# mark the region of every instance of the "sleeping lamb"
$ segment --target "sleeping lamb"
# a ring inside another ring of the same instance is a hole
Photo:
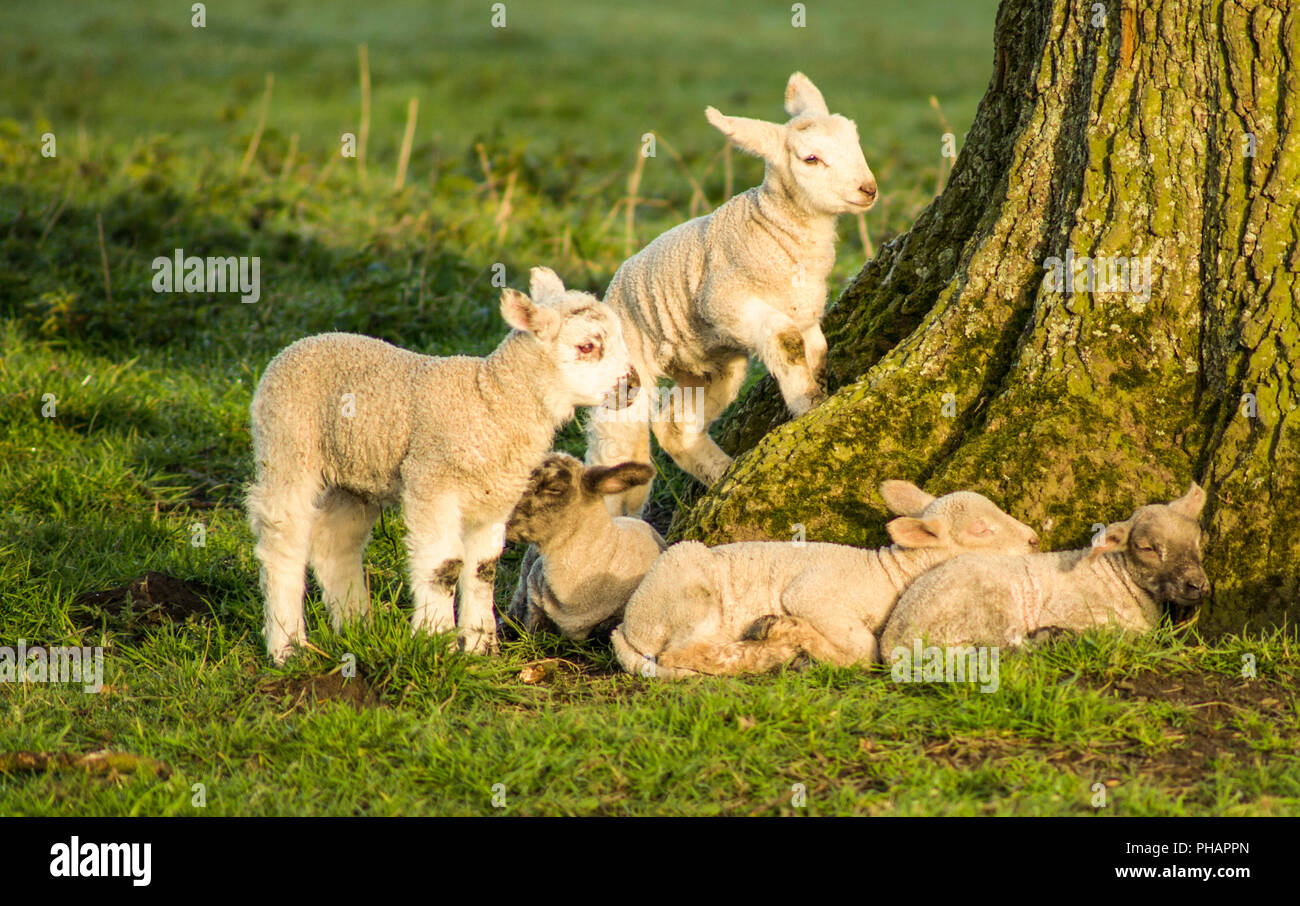
[[[1093,628],[1111,627],[1140,633],[1151,630],[1160,621],[1160,602],[1188,605],[1198,602],[1208,586],[1201,564],[1198,517],[1205,502],[1205,492],[1194,482],[1184,496],[1170,503],[1142,506],[1127,520],[1107,526],[1102,544],[1081,550],[1003,557],[972,554],[953,559],[918,578],[901,597],[881,636],[881,656],[920,639],[936,646],[975,645],[1018,646],[1037,635],[1061,631],[1080,633]]]
[[[627,605],[624,620],[611,637],[619,662],[627,671],[660,677],[764,672],[801,657],[847,665],[874,661],[877,636],[899,594],[921,573],[952,556],[970,551],[1026,552],[1038,546],[1035,533],[976,492],[955,492],[937,499],[904,481],[885,481],[879,489],[889,509],[902,515],[886,525],[894,544],[874,551],[827,543],[745,542],[710,548],[696,542],[678,543],[658,558]]]

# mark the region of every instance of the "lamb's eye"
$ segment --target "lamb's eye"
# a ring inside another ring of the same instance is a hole
[[[815,155],[809,155],[805,157],[804,156],[803,161],[808,164],[815,164],[820,162],[820,158]]]
[[[596,343],[589,341],[575,347],[580,354],[585,356],[590,355],[596,350]]]

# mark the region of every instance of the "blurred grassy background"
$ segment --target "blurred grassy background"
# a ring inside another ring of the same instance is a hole
[[[219,300],[220,323],[206,318],[201,343],[229,333],[241,353],[266,352],[300,334],[333,326],[375,332],[433,351],[448,345],[480,352],[499,325],[474,313],[496,297],[482,272],[500,260],[517,286],[530,265],[547,262],[572,282],[599,291],[625,255],[666,229],[726,198],[722,139],[702,118],[707,103],[737,114],[783,119],[780,97],[789,71],[807,70],[836,110],[854,118],[884,194],[864,225],[875,243],[903,230],[936,189],[943,123],[962,135],[988,80],[994,2],[880,2],[811,4],[805,28],[792,28],[789,4],[763,4],[741,11],[724,2],[639,4],[509,2],[505,28],[492,28],[490,3],[209,3],[206,28],[192,28],[188,3],[146,2],[110,6],[55,1],[0,11],[0,154],[10,223],[42,213],[34,238],[45,240],[9,257],[10,281],[0,287],[5,308],[37,316],[47,333],[152,341],[193,340],[185,312],[205,309],[193,299],[148,299],[139,285],[153,256],[178,245],[199,253],[262,254],[266,304],[244,309]],[[358,181],[356,160],[339,160],[340,135],[360,130],[358,45],[367,44],[372,92],[366,183]],[[102,309],[89,297],[103,290],[96,272],[100,250],[76,242],[91,210],[103,216],[117,303]],[[659,152],[644,167],[632,235],[619,206],[646,132],[659,136]],[[409,101],[420,102],[404,190],[391,188]],[[837,280],[856,272],[865,256],[857,224],[845,219]],[[733,193],[761,180],[761,162],[734,155]],[[258,128],[268,73],[275,78],[256,155],[242,177],[237,168]],[[38,157],[38,136],[48,130],[58,137],[59,158]],[[294,309],[280,330],[265,331],[277,304]],[[357,294],[367,295],[366,314],[355,312]],[[49,221],[64,194],[68,208]],[[508,211],[500,206],[512,177]]]
[[[644,131],[659,130],[684,150],[700,150],[718,144],[701,116],[706,103],[747,115],[777,118],[785,75],[804,69],[824,91],[833,109],[858,119],[869,157],[934,167],[938,144],[928,96],[937,94],[960,133],[967,126],[991,68],[992,0],[879,0],[809,3],[806,28],[793,28],[789,3],[737,4],[714,0],[657,3],[507,2],[505,28],[490,28],[490,4],[483,2],[292,3],[230,0],[208,5],[206,29],[191,28],[189,4],[158,0],[109,5],[53,0],[4,8],[0,47],[5,63],[0,81],[5,114],[25,121],[44,117],[64,129],[84,127],[96,138],[127,141],[161,132],[183,147],[242,153],[244,121],[262,96],[265,72],[277,74],[277,92],[267,124],[284,137],[299,132],[304,147],[331,152],[341,131],[356,127],[359,108],[357,45],[368,43],[373,91],[373,149],[380,158],[394,154],[410,96],[421,98],[420,155],[426,170],[435,154],[462,154],[475,138],[496,133],[546,159],[562,150],[625,170]]]

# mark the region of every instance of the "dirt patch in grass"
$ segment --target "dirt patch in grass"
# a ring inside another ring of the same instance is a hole
[[[1111,681],[1091,680],[1102,693],[1136,703],[1163,703],[1179,707],[1178,716],[1167,723],[1170,731],[1164,738],[1172,744],[1152,752],[1134,747],[1121,753],[1123,764],[1135,773],[1156,775],[1166,783],[1191,786],[1212,771],[1215,760],[1239,759],[1246,763],[1261,757],[1244,727],[1250,718],[1279,727],[1293,712],[1295,696],[1279,683],[1261,679],[1243,679],[1219,674],[1147,672]]]
[[[16,751],[0,753],[0,774],[44,773],[54,771],[83,771],[89,774],[115,779],[125,774],[141,774],[146,776],[165,778],[171,775],[171,768],[163,762],[130,753],[102,750],[81,755],[65,752],[44,752]]]
[[[1045,740],[1017,735],[1011,731],[927,738],[920,749],[928,759],[966,770],[1016,757],[1037,758],[1112,788],[1139,777],[1150,780],[1171,791],[1190,791],[1215,771],[1215,762],[1238,762],[1246,766],[1266,756],[1252,744],[1252,735],[1246,728],[1252,720],[1275,726],[1283,738],[1295,707],[1295,694],[1278,682],[1260,679],[1245,680],[1217,674],[1147,672],[1122,678],[1080,677],[1080,683],[1139,707],[1167,704],[1177,709],[1165,718],[1161,743],[1149,747],[1130,739],[1105,740],[1086,745],[1055,746]],[[898,747],[885,741],[863,738],[859,745],[866,763],[886,763],[898,756]]]
[[[351,705],[358,709],[374,707],[380,705],[380,697],[365,679],[359,676],[347,678],[338,673],[282,677],[264,680],[258,685],[258,690],[268,697],[291,701],[293,708],[329,701],[336,701]]]
[[[73,618],[82,624],[89,623],[95,628],[104,621],[113,629],[136,638],[144,636],[149,629],[158,627],[168,622],[184,622],[190,619],[204,619],[211,614],[210,602],[216,602],[219,593],[211,587],[192,580],[183,580],[167,574],[151,571],[125,585],[103,590],[83,592],[74,599],[71,609]]]

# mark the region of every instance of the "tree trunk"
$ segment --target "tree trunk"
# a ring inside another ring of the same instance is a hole
[[[1300,264],[1300,138],[1295,127],[1300,18],[1287,0],[1167,0],[1155,3],[1004,0],[996,18],[994,74],[943,195],[864,267],[826,316],[832,398],[804,418],[787,423],[775,388],[765,379],[720,429],[724,448],[743,453],[723,479],[674,521],[673,536],[715,542],[759,538],[824,540],[863,545],[883,543],[885,514],[875,489],[884,478],[908,478],[936,493],[959,488],[978,489],[1038,529],[1048,549],[1087,546],[1096,525],[1124,519],[1140,504],[1174,499],[1196,478],[1210,495],[1202,521],[1206,568],[1214,587],[1200,620],[1210,633],[1263,627],[1300,616],[1300,470],[1297,455],[1298,322],[1292,294]],[[1083,292],[1083,256],[1093,259],[1099,279],[1119,257],[1151,262],[1149,301],[1131,271],[1129,284]],[[1045,264],[1071,257],[1076,285],[1055,284]]]

